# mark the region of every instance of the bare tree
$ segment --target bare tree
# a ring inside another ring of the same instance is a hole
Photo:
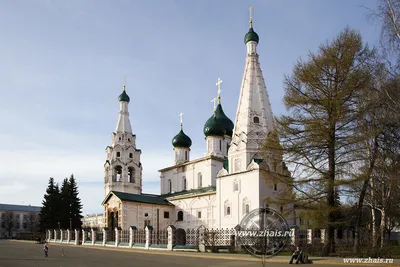
[[[16,227],[18,222],[17,219],[17,218],[14,212],[12,211],[6,211],[4,214],[2,224],[4,223],[5,228],[8,233],[8,236],[11,236],[12,234],[12,229],[13,231]]]
[[[32,212],[28,214],[27,219],[28,229],[29,227],[30,232],[35,232],[38,228],[39,221],[38,219],[38,215],[36,213]]]

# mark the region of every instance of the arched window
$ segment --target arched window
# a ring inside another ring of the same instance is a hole
[[[179,221],[183,221],[183,211],[179,211],[177,215],[177,220]]]
[[[183,182],[182,180],[183,184],[183,190],[186,190],[187,188],[187,182],[186,177],[183,177]]]
[[[128,170],[128,179],[130,183],[135,183],[135,171],[133,167],[129,167]]]
[[[228,214],[226,215],[230,215],[231,209],[230,211],[230,206],[228,206],[227,209],[226,213]]]
[[[116,166],[114,170],[114,181],[116,182],[120,182],[122,178],[122,167],[120,166]]]
[[[277,184],[274,184],[274,191],[277,191]]]
[[[198,176],[198,188],[201,188],[202,186],[202,175],[199,171]]]
[[[129,158],[133,158],[133,153],[129,153]]]
[[[170,178],[168,181],[168,192],[171,193],[172,191],[172,182]]]
[[[254,117],[253,120],[254,123],[259,123],[259,118],[258,117]]]
[[[130,138],[128,138],[128,142],[130,142]]]
[[[238,181],[234,181],[234,191],[238,191]]]
[[[246,204],[245,208],[245,212],[246,214],[249,213],[249,204]]]
[[[117,152],[116,155],[118,159],[120,156],[120,152]]]

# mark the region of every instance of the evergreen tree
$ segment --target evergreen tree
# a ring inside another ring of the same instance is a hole
[[[80,198],[78,196],[79,192],[78,191],[78,187],[76,183],[76,181],[72,173],[69,179],[69,191],[71,203],[71,221],[72,227],[73,229],[77,228],[81,228],[82,223],[81,218],[83,217],[82,214],[82,206]]]
[[[44,200],[42,201],[42,205],[40,213],[40,220],[39,222],[41,231],[45,231],[47,229],[56,229],[59,227],[58,223],[60,219],[60,194],[58,185],[54,183],[54,178],[51,177],[49,180],[48,187],[44,196]]]
[[[70,223],[71,215],[70,217],[71,211],[71,203],[72,203],[70,191],[70,187],[69,182],[67,177],[63,181],[60,192],[61,198],[61,204],[60,208],[61,212],[60,224],[61,228],[66,229],[70,228]]]

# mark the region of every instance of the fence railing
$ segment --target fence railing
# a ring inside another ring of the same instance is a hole
[[[166,229],[153,229],[151,226],[144,229],[138,229],[134,226],[129,229],[123,229],[117,228],[112,230],[105,228],[101,230],[87,229],[65,230],[48,230],[41,236],[51,242],[72,243],[76,245],[118,246],[141,247],[148,249],[152,247],[171,250],[182,249],[192,249],[200,251],[226,249],[230,251],[235,250],[241,250],[242,246],[239,244],[240,238],[238,240],[236,230],[232,228],[218,229],[207,228],[203,226],[195,229],[186,229],[180,228],[176,229],[174,226],[170,226]],[[290,245],[294,247],[299,245],[308,246],[310,250],[318,251],[322,249],[327,240],[327,233],[325,229],[308,230],[290,229],[291,234],[289,241]],[[346,230],[338,234],[335,229],[335,244],[343,248],[348,247],[354,243],[354,235],[352,231]],[[369,239],[362,239],[361,244],[368,245]],[[34,239],[33,235],[24,237]]]

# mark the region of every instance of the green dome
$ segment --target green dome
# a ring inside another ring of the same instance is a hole
[[[259,38],[258,34],[254,31],[252,27],[251,27],[248,32],[245,36],[244,40],[245,44],[250,41],[254,41],[258,43],[259,42]]]
[[[232,137],[234,126],[233,122],[226,116],[222,108],[222,105],[220,104],[219,103],[216,109],[216,119],[221,123],[225,130],[225,134],[230,136]]]
[[[216,116],[212,115],[205,123],[203,131],[206,137],[211,136],[219,136],[223,137],[225,134],[225,129],[222,123],[218,120]]]
[[[130,99],[125,90],[124,90],[121,95],[120,95],[118,99],[119,99],[119,101],[131,102],[130,101]]]
[[[179,147],[188,148],[192,145],[192,142],[190,138],[184,133],[182,129],[181,129],[179,133],[174,137],[172,141],[172,145],[175,147]]]

